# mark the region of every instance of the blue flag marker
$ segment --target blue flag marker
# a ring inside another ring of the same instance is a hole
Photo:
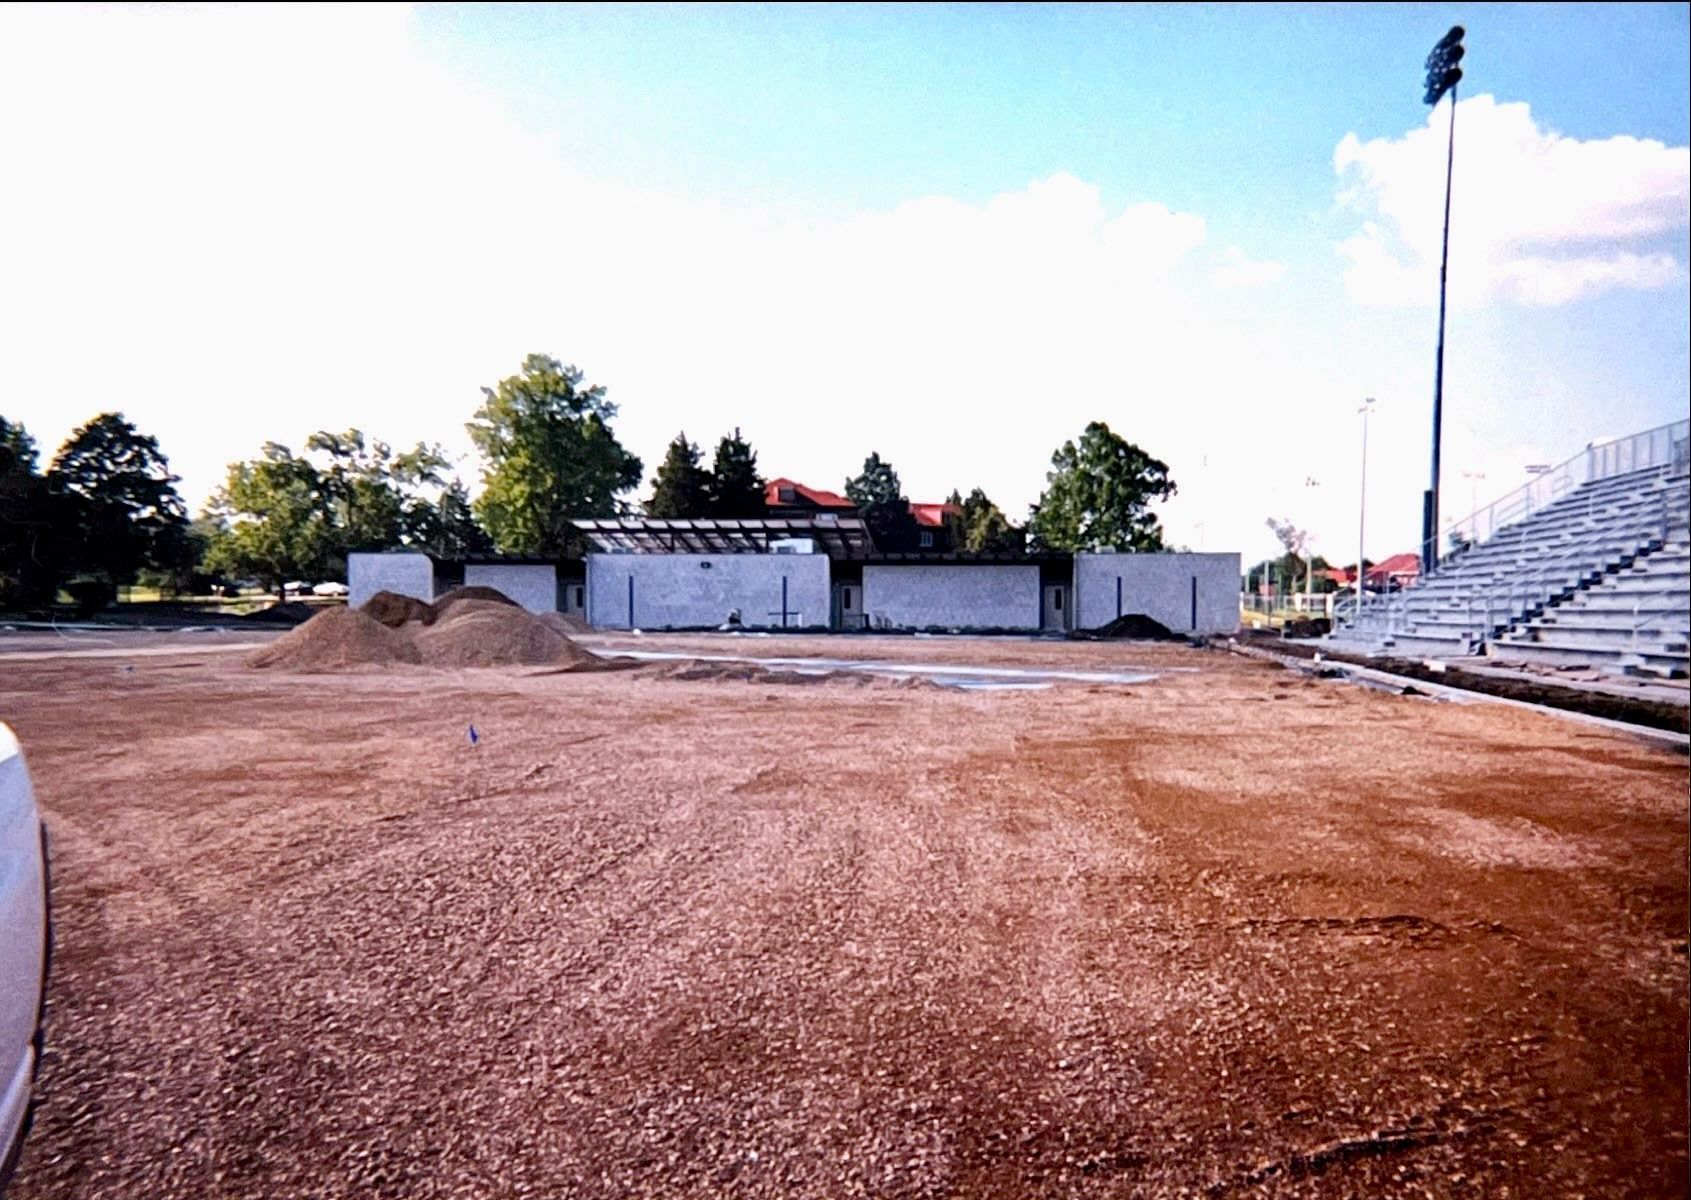
[[[474,746],[478,744],[479,740],[479,736],[474,724],[468,725],[468,738],[471,745]]]

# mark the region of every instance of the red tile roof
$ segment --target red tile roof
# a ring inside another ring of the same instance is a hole
[[[767,507],[781,507],[796,504],[806,504],[829,509],[855,509],[856,505],[849,499],[831,491],[811,488],[785,477],[768,480],[766,485],[765,502]],[[781,489],[790,489],[798,499],[784,501],[780,497]]]
[[[947,515],[961,515],[962,511],[961,506],[943,503],[919,503],[911,502],[910,511],[919,526],[930,527],[943,527]]]

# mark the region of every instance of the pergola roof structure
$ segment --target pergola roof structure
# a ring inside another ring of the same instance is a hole
[[[791,538],[810,538],[833,559],[861,560],[876,557],[875,548],[862,517],[828,514],[803,517],[744,519],[712,518],[662,518],[640,517],[571,519],[571,523],[585,535],[598,552],[644,554],[694,553],[707,554],[769,553],[771,542]]]

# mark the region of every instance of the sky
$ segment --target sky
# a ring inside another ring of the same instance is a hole
[[[118,409],[160,442],[196,510],[234,461],[319,430],[355,427],[391,443],[441,442],[473,490],[480,470],[463,429],[481,394],[537,351],[576,365],[621,408],[613,428],[651,473],[677,431],[707,445],[737,426],[756,447],[762,471],[837,490],[877,450],[918,501],[980,486],[1018,521],[1040,492],[1053,450],[1097,419],[1169,464],[1179,494],[1159,508],[1171,544],[1261,557],[1276,548],[1267,518],[1292,520],[1330,560],[1355,560],[1364,397],[1373,397],[1366,489],[1369,558],[1414,548],[1428,474],[1440,227],[1450,103],[1422,104],[1422,60],[1452,22],[1469,30],[1455,131],[1441,507],[1451,519],[1526,482],[1526,466],[1687,416],[1691,175],[1687,5],[1393,6],[45,7],[0,7],[0,415],[24,423],[47,453],[95,413]]]

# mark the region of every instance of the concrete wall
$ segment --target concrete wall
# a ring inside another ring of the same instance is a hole
[[[434,569],[432,561],[427,555],[414,553],[374,553],[356,552],[348,555],[348,603],[355,607],[361,605],[377,592],[384,590],[430,602],[434,599]]]
[[[717,555],[683,554],[594,554],[587,557],[587,619],[593,627],[658,629],[684,627],[714,627],[724,622],[730,610],[738,609],[747,627],[827,626],[830,620],[829,559],[823,554],[739,554]],[[634,582],[632,626],[629,609],[629,580]],[[783,622],[783,578],[786,582],[786,608]]]
[[[914,628],[1037,629],[1040,625],[1042,604],[1039,566],[1014,564],[866,564],[863,568],[863,608],[872,627]]]
[[[1074,557],[1075,629],[1095,629],[1122,615],[1142,613],[1178,633],[1234,633],[1239,625],[1240,556],[1236,553],[1085,554]],[[1196,623],[1193,619],[1193,579],[1196,583]]]
[[[465,565],[465,585],[486,587],[496,589],[530,612],[539,613],[556,611],[558,602],[557,569],[553,564],[472,564]]]

